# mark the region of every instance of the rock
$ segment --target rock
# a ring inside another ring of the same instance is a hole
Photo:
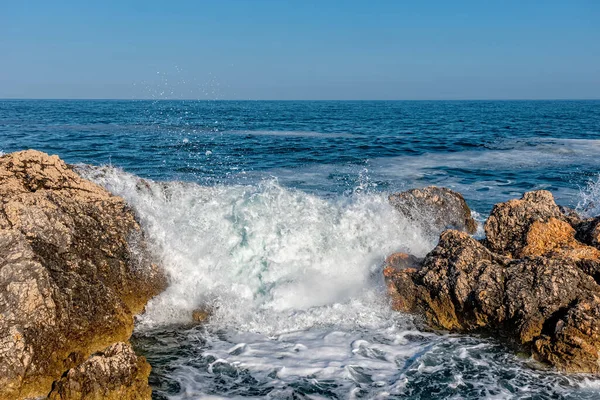
[[[498,204],[494,206],[491,213],[484,226],[486,237],[486,244],[489,249],[497,253],[517,258],[523,255],[523,250],[528,247],[528,235],[534,223],[548,223],[550,219],[554,220],[553,225],[558,229],[561,222],[568,224],[567,219],[556,204],[551,193],[544,190],[525,193],[521,199]]]
[[[596,217],[580,221],[575,227],[577,231],[576,238],[580,241],[584,243],[597,248],[600,249],[600,217]]]
[[[485,242],[489,249],[500,254],[516,258],[531,256],[541,256],[569,258],[574,260],[581,269],[593,276],[600,282],[600,251],[579,241],[577,237],[584,239],[591,244],[594,243],[593,234],[595,227],[592,221],[586,222],[572,216],[566,216],[556,204],[551,193],[546,191],[526,192],[521,199],[498,204],[494,207],[485,225],[486,237]],[[579,231],[573,229],[572,222],[576,227]]]
[[[560,211],[569,223],[575,228],[582,221],[580,216],[577,211],[571,208],[559,205],[559,207],[558,205]]]
[[[481,332],[506,338],[511,343],[531,353],[537,359],[566,372],[600,373],[600,276],[600,251],[577,240],[581,231],[577,233],[558,208],[549,192],[541,191],[524,194],[522,199],[495,205],[485,227],[488,237],[481,243],[463,232],[451,230],[443,232],[436,248],[427,255],[419,268],[383,270],[395,310],[418,314],[423,317],[425,323],[435,329],[459,332]]]
[[[393,308],[399,310],[407,310],[411,308],[415,300],[413,297],[411,300],[406,300],[406,292],[404,296],[400,296],[395,293],[397,287],[405,287],[405,285],[398,285],[396,281],[402,279],[406,275],[404,274],[414,272],[421,267],[420,266],[422,260],[412,255],[406,253],[398,252],[399,253],[394,253],[386,258],[383,273],[385,278],[388,291],[392,296]]]
[[[133,315],[142,311],[147,301],[163,289],[166,282],[158,267],[149,261],[142,232],[132,212],[121,198],[112,195],[99,186],[83,179],[57,157],[31,150],[0,156],[0,399],[14,399],[46,395],[54,382],[67,370],[76,366],[90,355],[118,341],[127,341],[133,329]]]
[[[192,311],[192,320],[195,322],[202,323],[207,321],[211,314],[210,310],[203,308],[199,308]]]
[[[397,252],[392,254],[386,258],[385,263],[385,268],[391,268],[395,270],[401,270],[409,268],[419,269],[422,259],[406,253],[401,252]]]
[[[134,400],[151,399],[151,389],[148,385],[148,378],[151,368],[144,358],[136,355],[130,345],[120,342],[112,345],[101,352],[94,355],[78,366],[67,371],[61,379],[55,382],[47,399],[52,400],[91,400],[95,399],[118,400]]]
[[[471,211],[468,206],[462,195],[449,189],[432,186],[421,189],[415,189],[395,194],[389,196],[390,203],[400,212],[416,224],[423,228],[425,234],[437,237],[442,231],[449,228],[464,231],[472,234],[476,232],[477,226],[471,215]]]
[[[504,258],[493,254],[477,241],[464,232],[449,230],[442,233],[438,246],[424,259],[421,270],[407,269],[388,277],[388,281],[395,289],[391,296],[396,310],[423,315],[430,326],[437,329],[464,331],[475,330],[486,325],[501,301],[503,287],[501,287],[504,278],[503,269]]]

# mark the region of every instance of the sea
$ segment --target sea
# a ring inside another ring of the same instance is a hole
[[[493,205],[538,189],[550,190],[558,202],[588,216],[600,214],[600,101],[370,101],[0,100],[0,151],[5,153],[32,148],[60,156],[85,176],[127,200],[142,225],[153,256],[169,277],[169,287],[147,305],[145,313],[138,317],[132,343],[152,364],[150,382],[156,399],[600,399],[600,378],[583,374],[561,374],[510,348],[497,338],[426,330],[413,316],[392,311],[381,273],[386,256],[399,250],[423,257],[435,246],[438,238],[429,236],[420,221],[410,221],[393,209],[386,199],[390,193],[432,185],[448,187],[463,194],[481,227]],[[204,324],[192,324],[192,312],[197,309],[210,310],[212,316]]]

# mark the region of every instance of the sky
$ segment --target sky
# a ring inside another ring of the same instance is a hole
[[[600,0],[529,1],[365,0],[360,1],[302,0],[238,0],[52,1],[0,0],[0,98],[217,99],[281,100],[330,99],[596,99],[600,98]]]

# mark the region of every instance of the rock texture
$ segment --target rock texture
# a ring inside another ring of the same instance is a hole
[[[395,309],[422,315],[427,324],[436,329],[463,332],[485,332],[502,336],[514,344],[529,351],[539,360],[551,364],[561,371],[600,373],[600,288],[598,284],[600,252],[595,248],[577,240],[578,233],[571,224],[581,225],[571,216],[565,216],[556,205],[551,193],[544,191],[526,193],[521,199],[496,205],[485,225],[486,239],[481,243],[463,232],[449,230],[442,233],[437,247],[429,253],[419,267],[387,271],[386,278]]]
[[[102,188],[83,179],[57,157],[31,150],[0,156],[0,399],[15,399],[49,394],[53,380],[59,379],[63,372],[80,364],[90,355],[116,342],[129,340],[133,327],[133,315],[142,311],[147,301],[164,288],[165,279],[156,266],[148,262],[141,231],[132,212],[121,198],[112,195]]]
[[[110,346],[103,351],[94,355],[78,366],[69,370],[59,381],[55,382],[48,398],[50,400],[93,400],[97,399],[118,400],[151,399],[151,389],[148,385],[148,378],[151,368],[144,357],[137,356],[130,345],[120,342]]]
[[[421,189],[415,189],[395,194],[389,196],[390,203],[400,212],[416,224],[423,228],[425,234],[437,237],[444,229],[454,229],[472,233],[476,231],[477,226],[471,215],[471,211],[468,206],[462,195],[449,189],[432,186]]]

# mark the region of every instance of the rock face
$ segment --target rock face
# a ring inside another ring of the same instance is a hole
[[[389,196],[390,203],[400,212],[416,224],[420,225],[424,230],[425,234],[437,237],[444,229],[454,229],[472,233],[476,231],[477,226],[471,215],[471,211],[468,206],[462,195],[449,189],[432,186],[421,189],[415,189],[395,194]]]
[[[83,179],[57,157],[31,150],[9,154],[0,158],[0,399],[15,399],[49,394],[53,380],[59,379],[63,372],[78,365],[90,355],[116,342],[129,340],[133,327],[133,315],[141,311],[148,300],[165,288],[165,279],[157,267],[148,261],[141,231],[131,211],[122,199],[112,195],[102,188]]]
[[[463,332],[485,332],[502,336],[520,347],[530,351],[538,360],[548,363],[563,371],[600,373],[600,288],[598,284],[600,251],[575,239],[577,232],[558,208],[549,191],[528,192],[519,200],[513,200],[495,206],[485,226],[487,237],[482,243],[463,232],[449,230],[442,233],[438,246],[427,255],[419,268],[397,270],[385,275],[395,309],[422,315],[428,325],[436,329]]]
[[[578,222],[574,226],[577,231],[576,238],[582,242],[600,249],[600,217],[596,217],[585,220],[576,221]]]
[[[137,356],[130,345],[120,342],[110,346],[103,351],[94,355],[77,367],[70,369],[59,381],[55,382],[48,398],[50,400],[90,400],[94,399],[119,400],[151,399],[151,389],[148,385],[148,377],[151,369],[144,357]]]

